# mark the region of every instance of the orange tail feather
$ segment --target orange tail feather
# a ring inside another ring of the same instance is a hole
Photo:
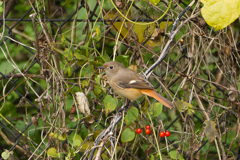
[[[174,104],[164,97],[159,94],[153,90],[145,89],[141,89],[141,92],[144,94],[154,98],[164,105],[165,106],[171,109],[172,108],[174,107]]]

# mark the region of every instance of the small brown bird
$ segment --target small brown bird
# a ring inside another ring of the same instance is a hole
[[[127,68],[122,64],[118,62],[111,61],[104,64],[103,67],[104,68],[110,85],[116,93],[117,93],[123,97],[127,98],[131,100],[135,100],[141,97],[141,96],[146,95],[153,97],[164,105],[169,108],[173,108],[174,104],[167,99],[162,96],[155,91],[154,92],[154,87],[146,80],[140,75],[132,70]]]

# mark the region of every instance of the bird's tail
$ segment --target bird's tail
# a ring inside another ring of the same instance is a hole
[[[153,90],[145,89],[141,89],[141,92],[144,94],[154,98],[157,100],[165,106],[171,109],[172,108],[174,108],[174,104],[170,101]]]

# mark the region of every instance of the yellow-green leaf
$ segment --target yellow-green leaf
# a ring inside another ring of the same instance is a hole
[[[82,53],[76,52],[74,54],[76,58],[76,59],[80,60],[85,61],[87,60],[86,56],[82,55],[80,54]]]
[[[52,147],[53,148],[49,148],[47,152],[47,155],[52,157],[55,158],[59,158],[60,157],[60,153],[57,153],[56,148]]]
[[[195,111],[192,105],[189,103],[181,101],[177,101],[176,103],[177,109],[181,112],[183,112],[188,111],[186,112],[187,116],[192,116],[195,112]]]
[[[100,84],[100,80],[102,76],[104,73],[97,75],[97,78],[96,76],[95,80],[98,85],[102,85]]]
[[[63,34],[62,33],[61,42],[64,43],[66,39],[65,38]]]
[[[72,51],[71,51],[67,48],[66,48],[63,53],[64,57],[69,61],[73,59],[73,55]]]
[[[104,103],[106,115],[111,112],[115,110],[116,108],[116,100],[114,98],[113,99],[111,95],[107,95],[104,100]]]
[[[97,40],[98,42],[101,38],[101,32],[99,24],[97,27],[96,25],[93,29],[93,35],[92,33],[93,38]]]
[[[82,88],[90,86],[89,85],[89,80],[87,79],[88,80],[83,80],[82,83]]]
[[[215,28],[215,30],[219,30],[224,28],[230,24],[238,18],[240,14],[240,1],[238,0],[201,0],[202,3],[204,3],[204,6],[201,11],[203,17],[208,24],[209,25]]]
[[[4,153],[3,151],[1,155],[4,160],[10,159],[10,156],[13,155],[13,151],[10,151],[10,152],[7,150],[4,151]]]
[[[58,138],[59,140],[64,141],[66,138],[66,134],[64,133],[65,134],[60,134]]]
[[[95,140],[103,131],[103,129],[98,129],[94,132],[93,136]]]
[[[181,101],[177,101],[176,104],[177,108],[180,112],[184,112],[185,111],[189,108],[192,108],[192,105],[186,102]]]
[[[76,134],[75,134],[73,138],[73,146],[75,147],[79,147],[83,141],[83,140],[80,135]]]
[[[57,133],[55,133],[51,132],[50,134],[49,132],[49,137],[51,137],[53,139],[57,139],[57,135],[58,137]]]
[[[98,85],[94,86],[94,93],[98,98],[102,90],[101,86],[96,86]]]
[[[68,69],[68,77],[72,77],[71,76],[73,72],[73,67],[69,66]]]
[[[217,135],[216,123],[213,121],[209,120],[205,120],[203,126],[204,126],[204,130],[206,135],[209,142],[210,144],[214,139],[215,141],[215,139]]]
[[[161,0],[149,0],[152,4],[156,6],[160,1]]]
[[[141,110],[142,108],[143,113],[146,113],[148,109],[149,105],[146,97],[145,100],[143,104]]]
[[[188,116],[194,116],[192,115],[196,112],[195,111],[192,106],[191,104],[191,107],[188,108],[187,113]]]

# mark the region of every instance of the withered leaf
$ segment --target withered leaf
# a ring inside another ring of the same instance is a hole
[[[183,112],[188,111],[186,112],[187,116],[192,116],[195,112],[195,111],[192,105],[189,103],[182,101],[177,101],[176,103],[177,109],[181,112]]]
[[[214,139],[215,141],[215,139],[217,135],[216,123],[213,121],[209,120],[205,120],[203,124],[204,130],[206,135],[209,142],[210,144]]]
[[[164,30],[157,28],[156,27],[151,37],[151,40],[155,42],[159,42],[161,39],[162,34],[164,34]]]
[[[237,94],[235,92],[231,91],[229,91],[229,95],[228,99],[232,101],[236,101],[234,100],[238,97],[236,96]],[[233,90],[235,89],[236,90],[231,84],[230,89]]]
[[[35,124],[33,125],[38,126],[38,119],[34,116],[32,116],[31,119],[32,124]]]

